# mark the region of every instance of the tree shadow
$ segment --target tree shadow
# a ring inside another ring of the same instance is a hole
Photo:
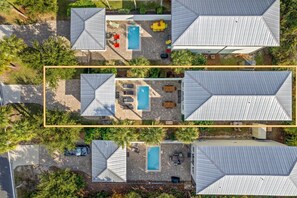
[[[71,95],[79,101],[80,101],[80,80],[76,79],[77,80],[66,80],[65,85],[65,94],[67,95]]]

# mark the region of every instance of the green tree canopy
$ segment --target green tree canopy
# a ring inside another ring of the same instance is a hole
[[[18,62],[19,60],[18,56],[20,52],[22,52],[26,45],[22,39],[18,38],[14,35],[9,36],[11,37],[4,36],[2,40],[0,40],[0,73],[1,73],[7,69],[10,65],[12,63]]]
[[[42,79],[43,70],[43,66],[59,66],[76,65],[77,62],[74,51],[70,47],[70,43],[61,37],[50,37],[42,43],[35,41],[32,46],[25,49],[21,57],[23,62],[28,64],[28,66],[32,68],[37,70],[40,74],[40,79]],[[66,69],[52,68],[46,70],[46,75],[47,81],[51,87],[55,88],[59,80],[63,79],[67,79],[71,78],[74,74],[76,70],[74,68]]]
[[[148,76],[150,69],[151,68],[142,68],[132,67],[134,68],[130,68],[127,72],[127,76],[130,77],[134,77],[143,78],[148,77]],[[146,66],[150,65],[150,61],[143,57],[138,57],[140,58],[136,58],[129,61],[129,65],[134,66]]]
[[[149,145],[153,145],[158,144],[164,140],[166,133],[165,129],[160,127],[156,128],[153,128],[149,127],[151,128],[146,128],[140,129],[139,139]]]
[[[164,193],[163,193],[158,196],[156,197],[159,198],[174,198],[176,197],[170,194]]]
[[[193,57],[193,53],[191,51],[187,50],[176,50],[171,53],[172,64],[175,65],[190,66],[192,65]]]
[[[141,196],[137,193],[133,191],[130,192],[123,197],[125,198],[141,198]]]
[[[183,128],[178,128],[175,133],[175,136],[177,140],[187,144],[190,144],[191,143],[199,137],[199,132],[198,128],[190,128],[187,127]]]
[[[108,134],[106,136],[107,139],[110,140],[114,141],[117,144],[123,148],[126,146],[129,146],[132,141],[137,141],[139,135],[136,129],[136,128],[117,127],[115,128],[110,128],[110,130]],[[114,124],[121,125],[133,125],[133,121],[123,120],[116,123]]]
[[[273,57],[273,61],[277,64],[290,65],[296,65],[297,63],[297,29],[297,0],[282,0],[281,3],[281,17],[280,26],[281,30],[280,41],[280,47],[275,47],[270,50]]]
[[[8,12],[11,8],[11,4],[7,1],[9,0],[1,0],[0,3],[0,11],[4,12]]]
[[[25,9],[26,13],[30,14],[29,15],[34,17],[34,15],[39,14],[47,13],[56,12],[58,7],[57,6],[57,0],[13,0],[15,4]]]
[[[36,191],[33,195],[32,197],[35,198],[45,198],[49,197],[58,198],[58,197],[65,198],[78,198],[83,196],[80,194],[83,189],[85,185],[85,183],[82,177],[73,172],[72,172],[68,169],[64,170],[52,171],[46,172],[40,175],[40,181],[38,185],[37,186]]]
[[[286,134],[285,134],[286,136],[285,141],[286,139],[286,144],[290,146],[297,146],[297,128],[284,128]]]

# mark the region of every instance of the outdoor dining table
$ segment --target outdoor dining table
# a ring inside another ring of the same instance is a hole
[[[154,31],[162,31],[166,29],[166,23],[162,20],[160,21],[154,22],[151,27],[153,30]]]

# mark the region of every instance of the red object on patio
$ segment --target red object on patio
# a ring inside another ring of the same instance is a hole
[[[115,41],[116,40],[120,39],[120,35],[119,34],[115,34],[114,37]]]
[[[171,53],[171,49],[166,49],[166,53],[169,53],[167,54]]]
[[[116,42],[116,43],[113,44],[115,48],[119,48],[120,44]]]

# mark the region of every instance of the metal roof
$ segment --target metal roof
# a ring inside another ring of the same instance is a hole
[[[95,140],[93,141],[92,142],[92,181],[95,182],[126,182],[126,148],[123,148],[119,147],[112,141]]]
[[[73,49],[88,50],[105,50],[106,45],[105,34],[106,30],[105,17],[105,8],[71,8],[71,44]]]
[[[228,46],[279,46],[280,35],[280,29],[279,25],[280,21],[280,0],[219,0],[172,0],[172,36],[173,46]]]
[[[268,120],[292,120],[292,73],[289,71],[186,71],[183,81],[184,99],[184,114],[186,120],[220,120],[224,121],[228,120],[232,121],[239,120],[263,121]]]
[[[81,116],[114,116],[115,112],[115,74],[81,74]]]
[[[282,196],[292,196],[297,194],[297,147],[275,146],[195,146],[194,148],[196,162],[195,171],[196,190],[197,194],[246,195],[259,195]]]

